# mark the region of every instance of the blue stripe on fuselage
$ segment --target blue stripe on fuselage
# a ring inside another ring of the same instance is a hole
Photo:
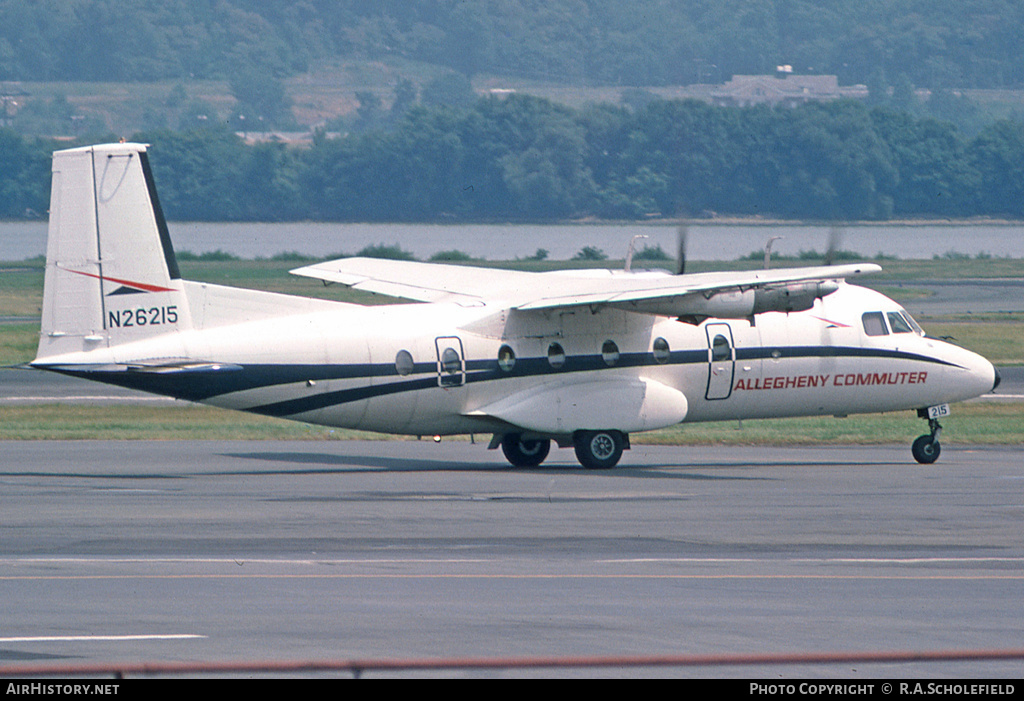
[[[123,387],[198,402],[237,392],[298,383],[385,378],[391,378],[395,381],[318,392],[314,395],[294,398],[246,408],[249,412],[284,417],[375,397],[438,387],[437,362],[416,363],[410,375],[400,376],[393,363],[340,365],[290,364],[259,364],[236,366],[234,370],[217,370],[183,373],[159,373],[142,371],[76,370],[65,367],[54,371]],[[619,368],[665,365],[692,365],[708,363],[708,348],[694,350],[673,351],[664,363],[658,363],[651,352],[621,354],[617,361],[610,367],[600,354],[567,356],[564,365],[553,369],[546,357],[518,359],[510,371],[501,370],[496,359],[469,360],[466,364],[466,383],[472,383],[526,377],[538,377],[575,372],[590,372]],[[818,358],[885,358],[955,366],[949,362],[923,355],[892,350],[854,347],[805,346],[774,347],[736,348],[736,360]]]

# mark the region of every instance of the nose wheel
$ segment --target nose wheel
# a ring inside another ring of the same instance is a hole
[[[942,428],[937,419],[931,418],[929,421],[930,434],[918,437],[912,444],[912,452],[913,456],[918,463],[925,464],[932,464],[938,459],[941,449],[939,438]]]

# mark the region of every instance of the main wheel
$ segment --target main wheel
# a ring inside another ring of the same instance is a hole
[[[923,464],[930,464],[935,462],[939,457],[941,449],[939,442],[930,435],[922,435],[915,440],[912,445],[912,454],[917,462]]]
[[[521,434],[507,434],[502,438],[501,447],[506,459],[515,467],[534,467],[540,465],[549,454],[551,441],[547,439],[523,439]]]
[[[574,436],[574,448],[578,460],[586,469],[608,469],[614,467],[620,459],[625,446],[625,437],[621,432],[612,430],[602,430],[600,431],[579,431]]]

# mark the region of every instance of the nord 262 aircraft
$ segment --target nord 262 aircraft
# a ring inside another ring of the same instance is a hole
[[[216,406],[332,426],[411,435],[493,434],[492,444],[515,466],[539,466],[552,446],[571,447],[586,468],[610,468],[618,463],[631,434],[688,422],[918,410],[931,429],[912,444],[915,459],[928,463],[939,457],[939,423],[949,404],[987,393],[999,380],[993,365],[975,353],[926,335],[905,310],[884,295],[846,283],[844,279],[880,269],[870,264],[699,274],[623,270],[524,272],[351,257],[302,267],[292,273],[417,302],[367,306],[227,287],[181,279],[143,144],[110,144],[59,151],[54,154],[41,337],[33,367]]]

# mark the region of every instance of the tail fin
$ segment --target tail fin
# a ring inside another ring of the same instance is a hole
[[[54,152],[41,336],[36,359],[118,345],[192,327],[185,293],[147,159],[146,144],[108,144]]]

